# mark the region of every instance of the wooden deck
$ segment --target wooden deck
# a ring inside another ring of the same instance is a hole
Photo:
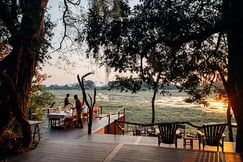
[[[48,125],[48,121],[46,118],[46,120],[41,126],[41,135],[42,139],[50,138],[53,139],[51,138],[72,139],[77,139],[88,134],[88,121],[87,119],[83,119],[83,127],[82,129],[78,128],[68,128],[64,130],[63,128],[50,128]],[[93,119],[92,130],[92,132],[94,132],[101,128],[102,128],[106,125],[107,125],[109,119],[108,116],[106,116],[102,118],[97,118]],[[111,122],[118,118],[118,115],[110,115],[110,120]]]
[[[174,162],[184,162],[182,161],[188,162],[192,161],[195,162],[200,161],[207,162],[211,161],[228,162],[239,162],[243,161],[241,154],[231,153],[227,152],[227,153],[207,151],[202,151],[186,149],[177,149],[165,147],[160,147],[149,145],[142,145],[144,144],[139,142],[132,144],[132,142],[137,138],[147,138],[145,137],[129,137],[125,140],[124,136],[102,135],[98,135],[92,134],[75,140],[59,139],[48,139],[41,141],[41,142],[36,149],[18,156],[8,159],[8,162],[44,162],[48,161],[53,162],[60,162],[58,161],[67,162],[77,162],[81,161],[94,162],[134,162],[138,161],[151,162],[159,162],[163,161]]]
[[[155,137],[131,136],[99,134],[95,134],[87,135],[87,124],[84,123],[84,128],[80,129],[76,128],[63,130],[64,129],[51,129],[44,123],[42,131],[43,136],[41,141],[37,148],[26,153],[8,159],[8,162],[59,162],[77,162],[81,161],[88,162],[137,162],[137,161],[152,162],[162,161],[177,162],[191,162],[189,161],[198,162],[196,161],[205,162],[211,161],[234,162],[239,162],[243,161],[243,156],[240,154],[234,153],[234,143],[226,142],[225,145],[225,152],[216,152],[216,147],[206,147],[206,151],[199,151],[197,141],[194,139],[194,147],[192,151],[188,145],[187,150],[183,148],[182,140],[178,140],[178,149],[174,149],[174,144],[172,145],[161,144],[161,147],[158,147],[157,138]],[[94,131],[102,127],[107,122],[107,118],[94,120],[93,131]]]

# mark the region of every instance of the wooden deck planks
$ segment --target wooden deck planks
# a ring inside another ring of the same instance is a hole
[[[42,124],[41,133],[41,138],[52,138],[71,139],[77,139],[88,134],[88,125],[87,120],[83,120],[83,122],[84,128],[80,129],[81,128],[68,128],[64,130],[63,128],[52,128],[48,127],[48,120],[47,120]],[[100,119],[98,118],[94,118],[93,121],[92,128],[92,132],[94,132],[108,124],[108,117],[104,117]],[[118,118],[118,115],[111,115],[110,117],[110,121],[113,121]]]
[[[44,138],[36,149],[12,158],[8,159],[8,162],[78,162],[82,161],[86,162],[99,162],[103,161],[108,162],[108,161],[119,162],[137,162],[135,161],[144,162],[155,162],[159,161],[178,162],[186,162],[195,161],[206,162],[210,161],[215,162],[219,161],[220,162],[243,162],[241,154],[231,153],[211,152],[207,150],[216,150],[216,147],[206,147],[206,152],[198,151],[198,144],[197,140],[194,140],[194,150],[186,149],[182,149],[183,145],[182,140],[178,140],[178,149],[174,149],[174,145],[161,144],[158,148],[157,137],[130,136],[97,134],[87,135],[87,124],[85,124],[83,129],[69,129],[65,130],[59,129],[53,129],[48,128],[48,138]],[[94,120],[93,131],[97,130],[107,122],[107,117],[106,118]],[[225,145],[225,152],[234,152],[234,143],[226,142]]]
[[[175,162],[191,162],[189,161],[198,162],[196,161],[205,162],[232,162],[241,162],[243,156],[240,154],[232,153],[228,153],[205,151],[179,149],[162,147],[152,146],[140,144],[135,144],[137,139],[133,137],[129,139],[125,136],[99,135],[92,135],[84,137],[83,139],[70,140],[60,139],[48,139],[41,142],[36,149],[18,156],[8,159],[8,162],[44,162],[48,161],[53,162],[78,162],[82,161],[86,162],[99,162],[103,161],[108,162],[110,161],[115,162],[157,162],[162,161]]]
[[[112,151],[116,146],[116,144],[111,144],[107,145],[106,143],[86,143],[82,142],[79,140],[55,140],[51,139],[53,140],[48,140],[44,141],[41,143],[39,145],[36,149],[13,158],[7,160],[10,162],[36,162],[43,161],[57,162],[61,161],[65,162],[86,161],[103,161]]]
[[[112,162],[131,162],[129,161],[136,162],[152,162],[150,161],[157,162],[165,161],[172,162],[191,162],[189,161],[198,162],[208,162],[212,161],[213,162],[217,161],[222,162],[230,162],[228,161],[240,162],[242,161],[241,156],[240,154],[227,153],[211,152],[207,152],[188,150],[177,149],[165,148],[161,148],[149,146],[145,147],[146,146],[134,145],[124,145],[117,154],[112,160]]]

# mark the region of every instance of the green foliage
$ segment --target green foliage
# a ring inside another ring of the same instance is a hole
[[[9,156],[13,156],[18,154],[22,152],[24,152],[27,150],[24,150],[22,144],[22,140],[21,135],[20,135],[11,129],[10,128],[6,128],[2,133],[0,137],[0,146],[1,154],[0,152],[1,158],[5,156],[7,157]]]
[[[158,95],[156,102],[156,122],[160,122],[165,121],[169,122],[178,121],[188,121],[198,125],[200,125],[212,122],[225,122],[225,109],[217,109],[213,108],[205,107],[196,103],[186,103],[182,101],[189,96],[185,92],[180,92],[179,94],[177,90],[170,91],[171,95],[163,96],[165,95]],[[126,109],[126,121],[132,122],[145,123],[151,123],[151,101],[152,91],[141,91],[137,93],[124,92],[122,93],[118,90],[110,90],[112,91],[104,90],[97,90],[97,104],[99,104],[103,107],[102,111],[102,115],[117,112],[119,108],[124,106]],[[72,97],[74,94],[78,94],[82,93],[78,90],[50,90],[49,92],[55,94],[56,98],[56,103],[63,104],[63,99],[67,91]],[[88,90],[87,93],[92,93],[92,90]],[[73,98],[70,98],[71,102],[75,103],[74,102]]]
[[[27,109],[26,114],[27,112],[27,116],[33,120],[42,120],[46,113],[44,109],[41,109],[50,106],[51,104],[55,99],[55,95],[43,89],[43,87],[41,84],[42,81],[46,79],[47,76],[39,73],[36,73],[35,78],[32,82],[32,86],[28,102]],[[31,114],[31,118],[30,116]]]
[[[32,114],[36,114],[32,116],[32,120],[42,120],[45,114],[45,110],[41,108],[44,108],[50,106],[53,101],[54,101],[55,97],[54,95],[49,92],[46,91],[41,88],[37,89],[39,90],[32,90],[31,93],[28,103],[28,111],[27,111],[29,114],[29,110]]]
[[[141,89],[142,85],[143,82],[139,79],[134,79],[131,75],[128,79],[128,77],[118,77],[117,75],[117,81],[114,81],[110,83],[110,89],[121,89],[121,93],[123,91],[127,92],[130,91],[133,93],[137,93],[136,92]]]
[[[80,90],[80,87],[78,83],[73,83],[75,84],[66,85],[68,84],[64,85],[56,85],[44,86],[44,89],[47,90],[61,90],[65,89],[68,90],[72,90],[77,89],[75,90]],[[96,86],[94,82],[90,80],[85,80],[84,82],[85,84],[85,88],[88,89],[94,89]]]
[[[90,89],[94,89],[95,87],[95,83],[93,81],[89,80],[85,81],[84,80],[85,88]]]
[[[197,101],[211,93],[211,88],[218,88],[212,83],[222,81],[222,77],[227,76],[227,45],[225,37],[221,32],[222,18],[222,1],[200,1],[196,0],[190,1],[165,1],[161,0],[157,1],[144,0],[131,11],[126,1],[120,5],[120,19],[115,18],[107,12],[98,11],[91,8],[88,16],[88,20],[86,26],[87,36],[86,40],[89,46],[89,52],[97,56],[101,49],[105,51],[100,64],[106,64],[111,67],[120,72],[130,72],[138,74],[138,78],[117,77],[117,82],[112,87],[120,86],[121,90],[131,90],[133,93],[141,88],[141,83],[137,81],[147,83],[152,89],[163,88],[169,85],[177,85],[180,90],[184,90],[193,96],[192,100]]]
[[[0,43],[2,43],[11,42],[14,38],[15,40],[14,35],[18,35],[18,34],[14,32],[20,32],[20,34],[24,34],[20,31],[20,27],[22,19],[17,18],[23,16],[23,10],[28,9],[26,8],[21,8],[25,6],[23,5],[22,7],[20,3],[14,4],[8,4],[8,2],[3,2],[2,7],[8,10],[13,12],[11,19],[7,20],[4,18],[0,18]],[[55,26],[55,25],[50,19],[50,14],[46,13],[46,15],[44,25],[43,32],[39,40],[34,40],[34,41],[31,45],[36,47],[40,46],[39,55],[38,53],[37,58],[40,63],[44,63],[44,61],[51,58],[51,57],[48,52],[48,48],[52,48],[51,41],[54,35],[55,34],[51,31]],[[15,26],[8,26],[7,23],[3,23],[3,21],[8,21],[8,23],[10,23],[14,25]],[[13,7],[10,9],[11,5]],[[24,24],[27,25],[29,24]],[[10,44],[12,47],[11,43]]]
[[[44,29],[43,35],[42,35],[40,40],[41,46],[40,52],[38,56],[39,59],[38,59],[40,63],[44,63],[46,60],[51,59],[51,57],[48,52],[49,47],[50,48],[53,48],[51,44],[51,41],[54,35],[53,31],[52,33],[53,28],[57,25],[52,22],[51,23],[50,16],[49,14],[46,14],[44,25],[45,26]]]

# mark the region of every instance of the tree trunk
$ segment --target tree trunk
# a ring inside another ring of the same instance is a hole
[[[10,105],[7,108],[17,120],[21,127],[20,130],[22,131],[23,139],[23,145],[27,147],[31,144],[31,129],[26,116],[26,111],[29,93],[30,93],[32,79],[34,75],[37,66],[39,53],[40,51],[42,35],[43,35],[44,15],[44,10],[46,7],[48,0],[33,0],[31,1],[27,1],[22,5],[23,13],[21,25],[19,31],[17,26],[15,32],[17,33],[12,33],[12,38],[10,39],[10,43],[13,48],[12,52],[0,63],[0,69],[6,72],[6,76],[12,84],[12,89],[9,89],[9,86],[5,86],[10,83],[7,83],[1,87],[1,93],[6,94],[9,96],[7,105]],[[7,125],[9,121],[3,121],[0,118],[2,125]],[[6,107],[1,107],[4,105],[0,105],[0,109],[6,109]],[[16,92],[15,96],[12,94]]]
[[[84,104],[85,102],[86,106],[88,106],[89,111],[88,126],[88,134],[91,134],[92,132],[92,126],[93,112],[93,108],[96,102],[96,87],[94,90],[93,102],[92,103],[92,99],[90,95],[89,96],[90,100],[90,104],[87,99],[87,95],[85,89],[84,81],[85,77],[88,77],[86,76],[90,75],[94,73],[90,72],[82,76],[81,80],[78,74],[77,77],[77,79],[81,88],[83,96]]]
[[[153,87],[154,85],[153,90],[154,90],[151,103],[152,103],[152,123],[156,122],[155,121],[155,103],[156,97],[158,90],[158,86],[160,78],[161,72],[159,72],[157,76],[156,81],[155,80]]]
[[[152,103],[152,123],[156,122],[155,121],[155,101],[157,92],[157,88],[154,88],[154,90],[151,103]]]
[[[236,152],[243,153],[243,121],[242,116],[243,112],[242,109],[243,105],[242,104],[242,100],[243,94],[240,95],[236,97],[232,97],[231,100],[231,101],[234,105],[232,106],[234,113],[237,124],[237,128],[236,141]]]
[[[231,127],[232,124],[231,119],[232,119],[231,108],[230,104],[228,104],[227,113],[227,117],[228,129],[229,133],[228,131],[229,139],[229,141],[232,142],[234,142],[233,135],[232,125]]]
[[[93,113],[93,108],[89,109],[89,116],[88,129],[88,134],[91,134],[92,132],[92,123],[93,115],[92,111]]]
[[[227,33],[228,43],[228,54],[229,52],[228,61],[228,84],[230,87],[230,91],[228,95],[229,97],[230,105],[232,105],[232,109],[237,123],[237,127],[236,148],[236,152],[238,152],[243,153],[243,97],[243,62],[242,64],[243,56],[243,50],[242,46],[243,38],[243,33],[242,31],[243,27],[242,22],[243,18],[243,14],[242,9],[243,9],[243,5],[242,1],[238,0],[227,2],[229,1],[225,0],[224,3],[226,9],[225,12],[225,19],[227,23],[228,27]]]

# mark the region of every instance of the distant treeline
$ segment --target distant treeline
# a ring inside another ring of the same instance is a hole
[[[61,85],[53,84],[55,85],[45,86],[44,84],[44,89],[47,90],[78,90],[80,89],[80,85],[77,83],[73,83],[75,84],[69,84]],[[95,89],[93,88],[100,89],[108,89],[108,86],[105,86],[97,87],[93,81],[89,80],[88,80],[86,81],[85,82],[85,88],[88,89]]]
[[[79,90],[80,88],[79,84],[77,83],[73,83],[75,84],[58,85],[56,84],[48,86],[44,85],[44,90]],[[85,87],[87,90],[96,88],[98,90],[110,90],[114,81],[110,81],[107,85],[103,86],[96,86],[94,82],[90,80],[86,80],[88,81],[85,81]],[[151,89],[147,84],[143,84],[141,88],[141,91],[151,90]],[[164,88],[167,90],[175,90],[177,89],[176,86],[171,85]],[[113,89],[115,89],[114,86]],[[120,88],[115,88],[118,89]]]

